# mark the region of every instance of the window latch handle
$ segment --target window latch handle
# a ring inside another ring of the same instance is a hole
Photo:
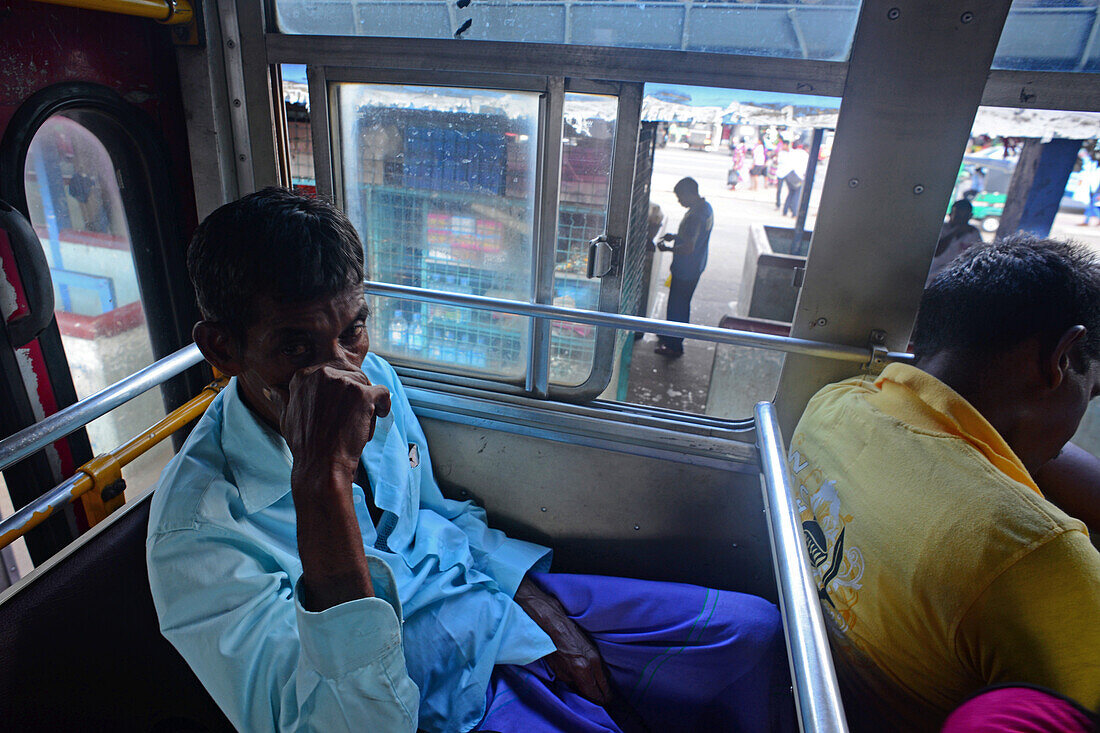
[[[615,265],[615,256],[621,244],[621,238],[601,235],[589,241],[587,268],[586,278],[603,278],[613,273]]]

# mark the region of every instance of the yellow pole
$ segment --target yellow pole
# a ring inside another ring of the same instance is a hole
[[[189,0],[37,0],[46,3],[140,17],[149,18],[165,24],[175,25],[193,22],[193,9]]]
[[[122,468],[202,414],[229,380],[221,377],[206,387],[196,396],[151,427],[114,450],[96,457],[78,469],[79,476],[70,490],[68,501],[74,501],[78,498],[88,499],[84,506],[90,510],[88,515],[89,523],[93,525],[123,503],[122,493],[103,502],[99,495],[102,490],[120,478]],[[53,511],[36,512],[24,524],[9,531],[0,536],[0,549],[7,546],[45,520]]]

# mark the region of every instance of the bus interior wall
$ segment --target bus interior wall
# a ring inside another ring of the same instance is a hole
[[[150,211],[141,210],[156,229],[156,237],[147,226],[133,250],[144,283],[164,283],[166,278],[178,279],[186,238],[197,222],[184,116],[170,29],[144,19],[20,0],[1,0],[0,7],[3,40],[0,55],[0,197],[28,215],[23,168],[30,141],[43,120],[27,114],[43,96],[68,87],[100,90],[121,100],[116,109],[104,109],[108,115],[114,114],[123,134],[138,135],[133,127],[127,128],[124,116],[137,116],[156,143],[154,154],[138,162],[160,178],[157,189],[146,193],[157,201]],[[54,321],[39,337],[37,345],[27,352],[38,384],[27,391],[35,409],[45,414],[77,401],[68,361]],[[55,462],[36,459],[6,471],[15,506],[21,506],[64,478],[93,456],[84,429],[69,437]],[[189,286],[181,297],[172,298],[166,291],[179,289],[157,287],[154,297],[163,302],[145,304],[158,357],[178,348],[189,339],[189,325],[182,327],[180,321],[193,321],[195,309]],[[27,537],[38,562],[65,544],[64,520],[54,520],[53,538]],[[202,377],[194,373],[163,389],[169,408],[183,402],[199,385]],[[4,406],[6,432],[12,432],[31,423]],[[68,525],[77,530],[86,525],[78,506]],[[80,115],[81,100],[61,101],[61,107]],[[84,109],[95,109],[99,101],[91,100]],[[12,389],[24,389],[24,384],[12,384]]]

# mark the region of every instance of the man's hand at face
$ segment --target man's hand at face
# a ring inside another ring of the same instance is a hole
[[[300,369],[291,380],[285,407],[281,412],[280,429],[294,457],[294,473],[334,470],[346,472],[350,482],[365,445],[373,436],[377,418],[387,416],[391,408],[388,388],[372,385],[360,369],[348,363],[332,361]]]
[[[546,657],[546,661],[557,677],[565,681],[584,697],[600,705],[606,705],[612,701],[613,694],[607,678],[602,659],[594,644],[567,614],[558,599],[545,592],[529,579],[524,577],[516,592],[514,601],[543,629],[555,644],[557,651]]]
[[[319,611],[344,602],[375,595],[352,495],[352,482],[363,448],[373,435],[377,418],[389,415],[391,394],[385,387],[374,386],[354,364],[343,361],[331,361],[300,369],[291,379],[285,403],[280,410],[280,429],[293,455],[291,486],[297,518],[298,547],[303,569],[304,603],[309,610]],[[282,396],[278,394],[272,401],[277,403]]]

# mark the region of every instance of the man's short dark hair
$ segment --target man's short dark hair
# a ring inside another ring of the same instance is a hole
[[[678,192],[687,193],[691,195],[698,195],[699,191],[698,183],[692,177],[685,177],[676,183],[674,187],[674,192]]]
[[[337,208],[323,199],[304,196],[287,189],[271,187],[246,196],[214,211],[199,225],[188,248],[187,265],[203,318],[225,324],[237,337],[242,337],[255,316],[250,310],[256,296],[264,295],[280,301],[305,302],[340,293],[362,281],[364,276],[364,254],[358,235],[347,217]]]
[[[971,247],[936,277],[923,294],[912,343],[918,359],[949,349],[978,357],[994,355],[1037,335],[1043,349],[1053,349],[1059,338],[1071,327],[1082,324],[1088,331],[1075,355],[1075,369],[1081,370],[1100,357],[1100,263],[1090,250],[1076,243],[1041,238],[1023,232],[990,244]]]

